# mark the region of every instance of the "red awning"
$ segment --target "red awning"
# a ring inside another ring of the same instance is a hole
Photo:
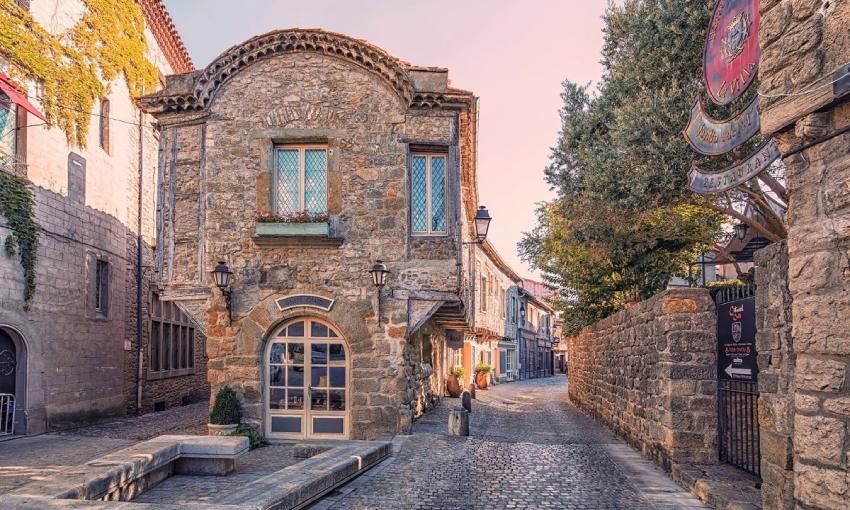
[[[0,90],[8,96],[12,102],[20,106],[37,117],[46,122],[48,121],[45,116],[34,106],[29,102],[25,94],[21,93],[9,78],[4,73],[0,72]]]

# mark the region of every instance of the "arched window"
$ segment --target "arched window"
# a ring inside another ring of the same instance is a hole
[[[106,153],[110,153],[109,136],[109,127],[110,103],[108,99],[103,99],[100,105],[99,124],[99,143]]]

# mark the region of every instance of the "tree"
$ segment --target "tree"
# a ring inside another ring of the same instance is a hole
[[[561,289],[568,329],[573,332],[623,307],[630,300],[646,298],[664,288],[671,277],[687,275],[689,262],[721,241],[729,215],[768,231],[771,236],[781,237],[781,226],[757,180],[726,196],[694,194],[686,185],[692,163],[708,169],[725,167],[749,152],[762,141],[756,138],[725,158],[706,158],[695,153],[682,136],[694,100],[704,92],[700,77],[703,44],[710,17],[709,5],[691,0],[626,0],[622,6],[610,4],[604,16],[603,78],[593,94],[588,87],[565,80],[561,108],[562,129],[545,176],[558,197],[538,209],[538,226],[518,244],[522,257],[541,270],[545,280]],[[727,108],[710,107],[709,114],[724,119],[750,101],[756,87]],[[758,221],[742,213],[747,203],[765,217]]]

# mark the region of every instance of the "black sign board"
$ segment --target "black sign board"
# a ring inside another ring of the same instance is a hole
[[[756,382],[758,373],[757,356],[755,341],[755,304],[753,297],[743,299],[717,305],[718,351],[718,377],[721,379]]]

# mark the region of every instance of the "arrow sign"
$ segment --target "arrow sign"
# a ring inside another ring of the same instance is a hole
[[[732,363],[724,370],[730,377],[739,376],[744,376],[748,378],[752,376],[751,369],[737,368],[733,368]]]

